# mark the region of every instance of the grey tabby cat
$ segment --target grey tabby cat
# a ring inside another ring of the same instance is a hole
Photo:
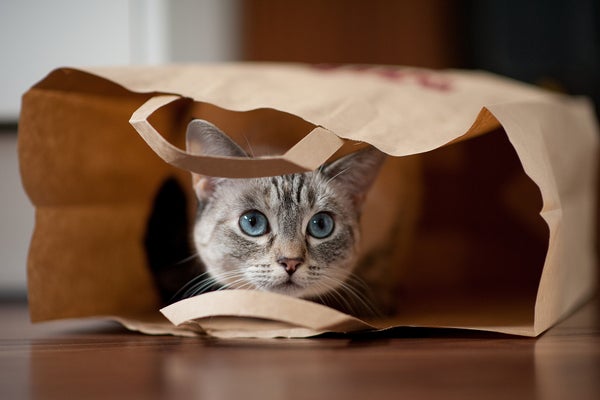
[[[376,308],[364,284],[353,273],[359,263],[359,248],[361,237],[359,220],[364,199],[384,160],[384,154],[373,148],[369,147],[322,166],[317,171],[264,178],[246,179],[232,179],[193,175],[193,186],[199,202],[197,219],[193,232],[193,242],[206,272],[184,287],[184,298],[217,288],[249,289],[273,292],[322,302],[356,314],[373,314]],[[248,157],[246,153],[215,126],[203,120],[194,120],[189,124],[187,134],[188,150],[193,153],[220,156]]]

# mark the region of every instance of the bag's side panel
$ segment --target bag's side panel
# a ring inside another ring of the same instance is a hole
[[[536,301],[535,327],[538,334],[549,328],[592,294],[597,284],[597,272],[595,247],[596,183],[598,148],[598,132],[592,108],[584,100],[565,99],[559,103],[517,104],[497,105],[489,108],[501,122],[509,134],[510,139],[521,158],[526,171],[540,188],[545,202],[541,214],[550,228],[549,247]]]
[[[148,217],[152,210],[153,200],[160,185],[171,176],[188,181],[188,173],[175,171],[156,156],[136,134],[128,123],[129,116],[149,96],[135,95],[117,97],[67,91],[37,89],[30,90],[24,97],[19,129],[19,153],[22,178],[25,189],[36,208],[36,224],[31,243],[28,265],[28,281],[31,319],[35,321],[59,318],[98,315],[123,315],[157,310],[159,305],[155,285],[149,272],[144,242]]]

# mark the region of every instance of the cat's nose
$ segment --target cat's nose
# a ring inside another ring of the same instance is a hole
[[[304,261],[304,259],[299,257],[295,258],[281,257],[277,259],[277,261],[286,271],[289,275],[292,275],[296,270]]]

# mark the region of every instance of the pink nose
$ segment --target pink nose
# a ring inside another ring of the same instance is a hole
[[[280,257],[277,261],[286,271],[290,276],[294,273],[299,266],[304,262],[304,258],[296,258]]]

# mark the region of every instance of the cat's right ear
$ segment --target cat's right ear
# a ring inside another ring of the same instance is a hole
[[[222,131],[218,127],[207,121],[199,119],[194,119],[188,125],[186,135],[186,146],[188,153],[196,155],[233,157],[247,157],[246,153]],[[192,173],[193,187],[199,200],[209,198],[221,178],[213,177]]]

